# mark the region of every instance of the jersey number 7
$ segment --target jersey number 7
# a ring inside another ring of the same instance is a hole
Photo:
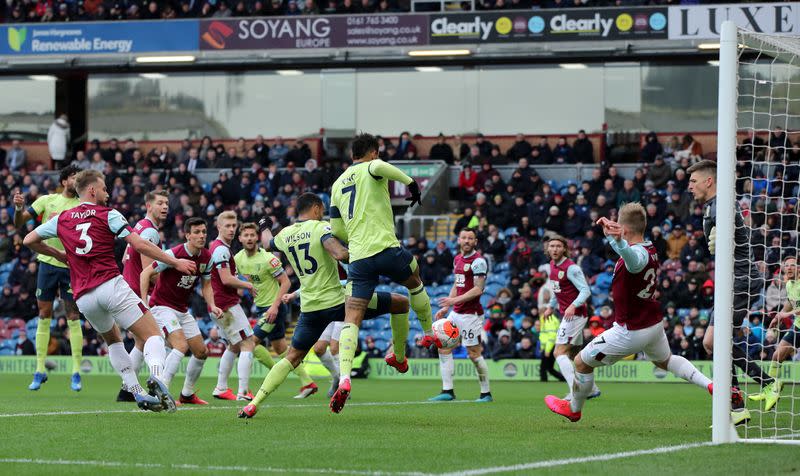
[[[356,195],[356,185],[354,184],[349,186],[342,188],[342,194],[350,194],[349,201],[348,215],[348,219],[353,219],[353,214]]]

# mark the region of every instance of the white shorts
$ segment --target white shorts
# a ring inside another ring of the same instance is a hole
[[[580,353],[582,361],[592,367],[610,365],[627,356],[643,352],[648,360],[655,362],[663,362],[668,360],[671,354],[670,349],[663,325],[660,323],[644,329],[630,331],[625,327],[615,323],[612,328],[607,330],[590,342]]]
[[[557,345],[566,345],[581,346],[583,343],[583,329],[584,329],[589,318],[585,317],[576,316],[570,320],[562,319],[557,333],[556,342]]]
[[[462,344],[468,347],[479,345],[482,332],[484,319],[483,316],[479,316],[475,314],[462,314],[451,311],[448,316],[447,319],[457,326],[460,331]]]
[[[245,314],[241,306],[237,304],[225,311],[220,318],[212,317],[215,322],[222,332],[223,335],[230,345],[235,345],[253,335],[253,331]]]
[[[323,341],[327,342],[334,341],[339,341],[342,328],[344,324],[342,321],[336,321],[329,323],[317,341]]]
[[[164,337],[167,338],[169,334],[178,330],[182,330],[187,340],[197,336],[201,335],[199,327],[195,318],[187,312],[181,312],[166,306],[154,306],[151,310]]]
[[[109,331],[115,323],[122,328],[128,329],[148,311],[147,307],[131,289],[121,276],[117,276],[95,288],[78,298],[76,303],[80,311],[91,324],[94,329],[101,334]]]

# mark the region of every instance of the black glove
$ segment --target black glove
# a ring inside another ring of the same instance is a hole
[[[416,182],[412,180],[412,182],[407,186],[410,194],[411,195],[404,200],[410,202],[409,205],[411,207],[415,205],[415,203],[421,205],[421,192],[419,186]]]
[[[268,216],[264,216],[258,220],[259,234],[266,230],[271,229],[273,224],[271,220]]]

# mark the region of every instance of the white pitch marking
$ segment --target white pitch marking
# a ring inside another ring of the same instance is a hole
[[[658,447],[650,449],[622,452],[603,455],[599,455],[542,461],[512,465],[482,468],[445,473],[440,473],[439,476],[476,476],[488,474],[549,468],[568,465],[612,460],[646,455],[661,454],[667,453],[700,447],[711,446],[712,442],[700,442],[673,446]]]
[[[87,415],[129,413],[149,413],[136,409],[102,410],[40,412],[20,413],[0,414],[0,418],[28,417],[39,416]],[[474,403],[466,400],[460,400],[451,402],[437,402],[417,401],[373,402],[351,403],[347,404],[347,407],[394,406],[420,405],[442,405],[458,403]],[[204,406],[178,407],[178,412],[195,411],[222,410],[234,410],[239,407],[231,405],[232,406]],[[325,404],[275,404],[273,405],[265,405],[261,408],[325,408]]]

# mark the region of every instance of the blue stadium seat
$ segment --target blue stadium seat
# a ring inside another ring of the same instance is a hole
[[[690,315],[690,309],[686,308],[679,308],[681,309],[677,309],[677,315],[682,319]]]
[[[446,284],[450,284],[450,286],[453,282],[454,284],[455,278],[453,274],[449,274],[445,277],[444,282]]]
[[[480,299],[481,304],[484,308],[488,307],[489,303],[494,297],[494,296],[487,294],[483,294]]]
[[[441,295],[445,296],[449,295],[452,285],[450,284],[443,284],[438,286],[437,285],[435,293],[437,296],[441,296]]]
[[[409,295],[408,289],[404,286],[397,284],[396,284],[391,288],[391,292],[407,296]]]
[[[504,272],[499,273],[491,274],[487,277],[487,285],[496,284],[502,285],[499,287],[504,287],[508,279],[508,274]]]
[[[484,290],[484,294],[488,294],[492,296],[492,297],[496,297],[497,293],[502,289],[504,288],[504,284],[496,283],[497,282],[493,282],[486,285]]]
[[[376,287],[376,292],[392,292],[392,287],[388,285],[384,284],[381,284]]]
[[[387,349],[390,341],[385,340],[381,339],[375,339],[375,347],[382,350],[382,351]],[[366,345],[363,346],[366,347]]]
[[[495,264],[493,271],[494,273],[498,273],[507,272],[509,269],[509,263],[504,261],[499,263]]]
[[[0,348],[0,356],[12,356],[16,354],[15,349],[12,349]]]

